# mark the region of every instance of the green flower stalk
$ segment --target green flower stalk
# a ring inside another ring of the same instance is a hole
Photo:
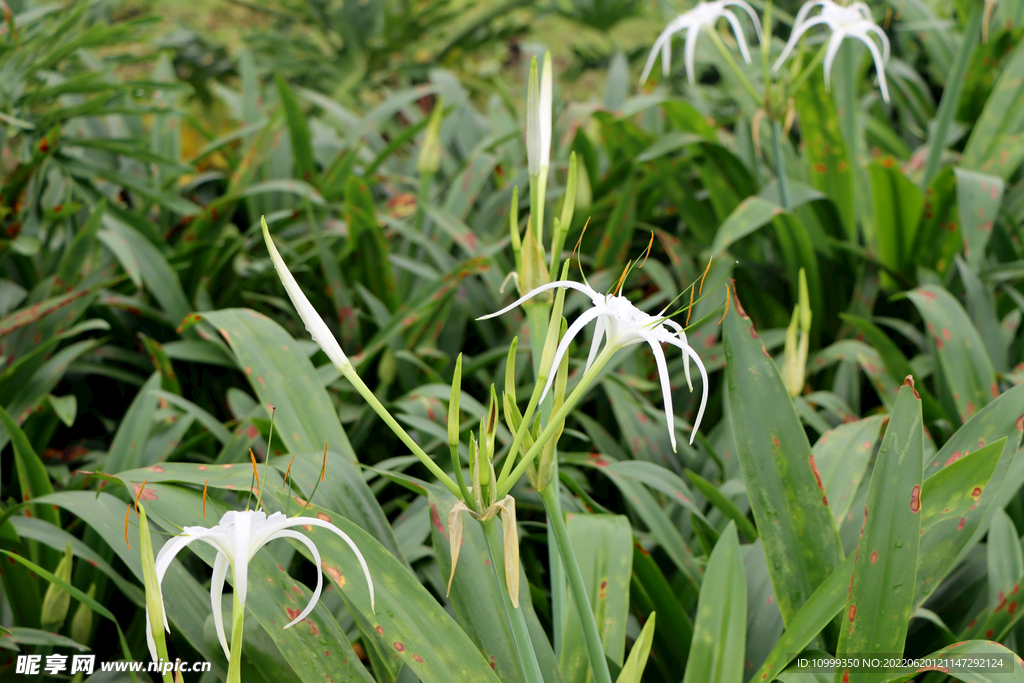
[[[461,494],[459,487],[423,450],[399,424],[360,377],[335,337],[300,288],[284,262],[271,237],[265,218],[261,218],[263,233],[269,254],[281,281],[300,318],[313,339],[325,353],[334,365],[388,426],[436,478],[458,498]]]

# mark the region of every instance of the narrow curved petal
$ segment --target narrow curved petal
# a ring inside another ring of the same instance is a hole
[[[687,346],[685,352],[693,358],[699,370],[702,377],[702,398],[697,417],[694,422],[689,443],[692,444],[704,414],[708,397],[709,385],[707,373],[705,368],[698,355],[691,347]]]
[[[665,41],[661,49],[662,65],[662,72],[664,77],[668,77],[670,72],[671,60],[671,39]]]
[[[595,330],[585,369],[586,370],[590,368],[598,353],[602,341],[605,335],[606,320],[605,316],[599,316],[596,323]]]
[[[540,399],[542,403],[554,381],[556,374],[555,370],[559,365],[571,342],[588,323],[606,312],[600,307],[594,307],[583,312],[567,329],[558,346],[552,363],[552,367]]]
[[[317,579],[317,584],[309,602],[302,612],[294,619],[282,628],[286,629],[302,621],[313,610],[321,595],[323,582],[322,564],[321,557],[315,544],[307,537],[295,531],[289,530],[281,530],[271,536],[271,540],[278,538],[290,538],[302,543],[308,548],[311,553],[318,572]]]
[[[890,55],[890,42],[884,30],[880,27],[874,24],[871,24],[865,27],[865,32],[869,31],[873,33],[878,37],[882,47],[882,58],[885,65],[889,61]]]
[[[685,45],[684,63],[690,85],[695,84],[695,56],[698,36],[700,31],[700,26],[693,26],[687,33]]]
[[[226,658],[230,660],[230,649],[226,638],[224,626],[222,603],[223,590],[229,563],[226,557],[218,552],[214,563],[211,581],[211,604],[215,627],[218,639],[223,649]]]
[[[162,595],[162,580],[171,563],[178,553],[193,541],[202,540],[201,536],[196,535],[175,536],[165,543],[158,553],[155,562],[157,585],[160,592],[158,596],[164,616],[164,627],[166,631],[170,632]],[[147,642],[154,662],[158,659],[155,641],[152,631],[147,606],[146,619],[146,626]]]
[[[830,91],[830,75],[834,61],[841,46],[842,41],[845,37],[845,32],[841,30],[835,30],[829,40],[823,65],[824,71],[824,79],[826,91]]]
[[[760,20],[751,6],[742,0],[731,0],[723,4],[727,6],[732,6],[742,8],[749,16],[754,26],[759,42],[763,41],[763,37],[762,33]]]
[[[697,417],[694,423],[689,443],[692,444],[693,440],[703,416],[706,406],[709,388],[708,385],[708,377],[704,366],[698,355],[689,345],[678,339],[668,339],[667,342],[680,349],[683,353],[684,357],[692,357],[696,362],[702,378],[702,398]]]
[[[666,49],[672,38],[672,34],[667,27],[658,37],[651,49],[640,78],[640,83],[644,84],[649,76],[658,55],[660,49],[663,62],[663,73],[667,75],[666,55],[671,55]]]
[[[771,69],[777,71],[789,56],[798,43],[803,34],[809,29],[820,24],[827,23],[823,17],[819,16],[805,22],[796,24],[787,43],[779,57]]]
[[[331,331],[304,294],[288,269],[277,249],[271,237],[265,220],[261,219],[264,238],[273,263],[281,281],[288,295],[311,337],[339,370],[343,371],[351,367],[350,362]]]
[[[738,46],[742,56],[747,64],[751,64],[751,60],[744,31],[736,15],[731,10],[726,10],[721,14],[731,26],[735,35]]]
[[[374,610],[374,587],[366,561],[356,545],[349,536],[332,524],[318,518],[304,517],[297,517],[293,518],[286,518],[286,521],[277,525],[278,530],[297,526],[308,525],[320,527],[330,530],[341,538],[351,549],[354,553],[364,573],[368,586],[371,604],[371,610]]]
[[[882,55],[878,47],[872,39],[865,33],[850,35],[863,42],[868,48],[872,56],[875,65],[880,88],[884,101],[889,102],[889,96],[885,73],[885,67]]]
[[[794,30],[802,25],[806,21],[807,17],[812,10],[817,7],[824,7],[830,4],[831,0],[813,0],[815,1],[805,3],[798,11],[793,24]]]
[[[659,375],[663,396],[665,415],[673,452],[676,452],[676,440],[674,430],[674,415],[673,411],[671,383],[668,373],[667,364],[664,353],[659,340],[653,336],[646,337],[646,340],[652,349]]]
[[[234,592],[243,608],[246,602],[247,592],[247,584],[248,562],[259,546],[254,547],[251,545],[252,515],[244,514],[235,514],[234,529],[234,560],[233,564],[234,582]]]
[[[477,320],[483,320],[493,318],[503,314],[509,311],[535,296],[546,291],[559,287],[574,289],[587,295],[593,302],[597,303],[603,296],[588,286],[572,281],[560,281],[551,282],[540,286],[528,292],[512,303],[496,312],[479,317]]]

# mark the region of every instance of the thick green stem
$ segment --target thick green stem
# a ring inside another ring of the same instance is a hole
[[[498,568],[504,566],[504,553],[502,541],[498,534],[495,518],[481,522],[486,537],[495,579],[503,598],[505,612],[512,634],[523,676],[524,683],[545,683],[527,628],[522,608],[514,608],[504,576],[499,573]]]
[[[936,118],[929,140],[929,148],[921,186],[926,187],[937,172],[945,146],[949,127],[958,105],[962,90],[966,71],[981,35],[981,26],[983,22],[984,6],[983,2],[972,2],[969,16],[950,72],[946,81]]]
[[[789,198],[788,185],[785,173],[785,166],[782,154],[782,147],[781,140],[782,134],[780,122],[775,118],[772,122],[773,155],[775,158],[776,172],[779,188],[780,201],[782,208],[788,211],[791,207]]]
[[[423,450],[385,408],[356,372],[353,366],[349,366],[341,372],[362,397],[410,450],[444,486],[458,498],[462,496],[460,488]]]
[[[611,683],[611,678],[590,601],[585,588],[579,566],[572,549],[567,530],[559,508],[557,499],[559,487],[557,479],[553,484],[542,491],[541,495],[548,518],[549,527],[554,533],[558,549],[565,571],[575,606],[595,683]]]
[[[239,601],[236,592],[233,599],[231,640],[229,665],[227,677],[227,683],[241,683],[240,671],[243,636],[244,620],[244,609]]]
[[[553,437],[554,433],[562,427],[561,423],[574,408],[586,392],[590,385],[611,358],[617,348],[607,344],[598,355],[593,364],[583,375],[574,390],[559,409],[550,419],[534,444],[509,475],[498,482],[497,498],[501,499],[506,495],[541,451],[545,443]]]

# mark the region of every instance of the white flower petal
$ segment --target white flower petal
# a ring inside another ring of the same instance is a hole
[[[509,311],[535,296],[546,291],[559,287],[566,288],[570,288],[583,293],[590,297],[593,302],[597,303],[603,296],[588,286],[572,281],[563,281],[559,280],[544,284],[528,292],[512,303],[498,311],[477,318],[477,320],[484,320],[496,317]]]
[[[234,562],[232,563],[234,579],[234,592],[240,604],[244,608],[247,595],[247,585],[248,563],[250,558],[259,547],[253,549],[250,544],[252,521],[252,513],[236,513],[234,523]]]
[[[540,402],[543,402],[555,379],[559,365],[563,356],[566,352],[570,343],[589,322],[602,315],[605,310],[601,307],[595,307],[585,311],[567,328],[566,332],[558,346],[555,354],[545,387],[540,398]]]
[[[695,85],[695,58],[697,39],[700,29],[699,25],[690,29],[687,33],[685,45],[684,60],[685,68],[688,78],[690,85]]]
[[[599,316],[596,323],[595,330],[585,369],[586,370],[590,368],[597,356],[605,333],[605,328],[607,324],[605,316]]]
[[[761,22],[754,10],[748,3],[741,0],[731,0],[724,3],[727,6],[732,6],[741,8],[748,14],[755,28],[755,32],[760,43],[763,39],[761,28]]]
[[[167,541],[159,551],[155,560],[156,575],[159,594],[158,596],[164,616],[164,627],[166,631],[170,632],[162,594],[162,580],[174,557],[184,548],[195,540],[203,540],[201,535],[186,535],[174,537]],[[153,634],[150,621],[148,608],[147,606],[146,619],[146,628],[147,642],[153,661],[158,659],[155,640]],[[195,528],[186,528],[187,531]]]
[[[674,430],[674,419],[671,384],[668,373],[666,359],[660,341],[651,335],[647,340],[652,350],[655,360],[659,375],[663,396],[664,407],[668,431],[673,452],[676,452],[676,440]]]
[[[308,548],[312,555],[318,574],[316,587],[308,604],[300,614],[283,628],[287,629],[306,618],[316,605],[321,595],[323,583],[322,562],[321,557],[315,544],[307,537],[295,531],[289,530],[282,530],[275,533],[271,538],[271,540],[278,538],[289,538],[301,542]]]
[[[830,38],[826,51],[824,62],[824,79],[826,91],[830,91],[830,75],[834,61],[836,58],[845,34],[842,30],[836,30]]]
[[[826,23],[826,21],[823,17],[819,16],[805,22],[799,23],[795,23],[789,39],[786,44],[782,52],[772,68],[773,72],[779,69],[794,49],[802,36],[807,30],[815,26]],[[821,3],[812,3],[816,5]],[[809,6],[805,4],[804,8]],[[804,12],[802,7],[801,12]]]
[[[352,365],[331,331],[304,294],[285,264],[271,237],[265,220],[261,219],[264,238],[273,263],[288,295],[311,337],[339,370],[344,371]]]
[[[230,649],[226,637],[224,626],[222,602],[223,590],[229,563],[226,557],[222,554],[218,553],[214,563],[211,581],[211,603],[216,633],[226,658],[230,660]]]
[[[293,518],[286,518],[285,522],[278,523],[278,529],[288,528],[297,526],[308,525],[325,528],[331,531],[340,537],[351,549],[354,553],[364,573],[368,586],[371,604],[371,611],[374,607],[374,588],[368,567],[363,556],[356,545],[350,537],[333,524],[318,518],[306,517],[297,517]]]
[[[742,56],[747,64],[751,64],[751,58],[749,53],[744,31],[737,17],[732,11],[725,10],[722,15],[732,27]]]

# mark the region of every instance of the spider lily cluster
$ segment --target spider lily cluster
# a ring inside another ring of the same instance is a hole
[[[807,31],[818,26],[825,26],[830,32],[824,57],[824,78],[827,89],[831,83],[831,70],[842,42],[849,38],[862,42],[870,52],[878,76],[879,86],[883,99],[888,103],[889,95],[885,73],[890,51],[889,41],[883,29],[873,21],[870,9],[864,2],[853,2],[847,5],[828,0],[813,0],[804,4],[796,15],[788,41],[772,68],[776,72],[783,66]],[[675,33],[686,32],[684,66],[689,82],[694,83],[697,38],[702,29],[712,33],[720,19],[726,19],[733,32],[740,52],[747,64],[751,61],[745,33],[740,20],[732,8],[738,8],[749,16],[760,41],[764,41],[760,21],[751,6],[742,0],[715,0],[711,2],[699,2],[695,7],[672,20],[655,41],[641,77],[641,83],[646,81],[659,53],[662,59],[663,74],[668,75],[671,61],[671,40]]]

